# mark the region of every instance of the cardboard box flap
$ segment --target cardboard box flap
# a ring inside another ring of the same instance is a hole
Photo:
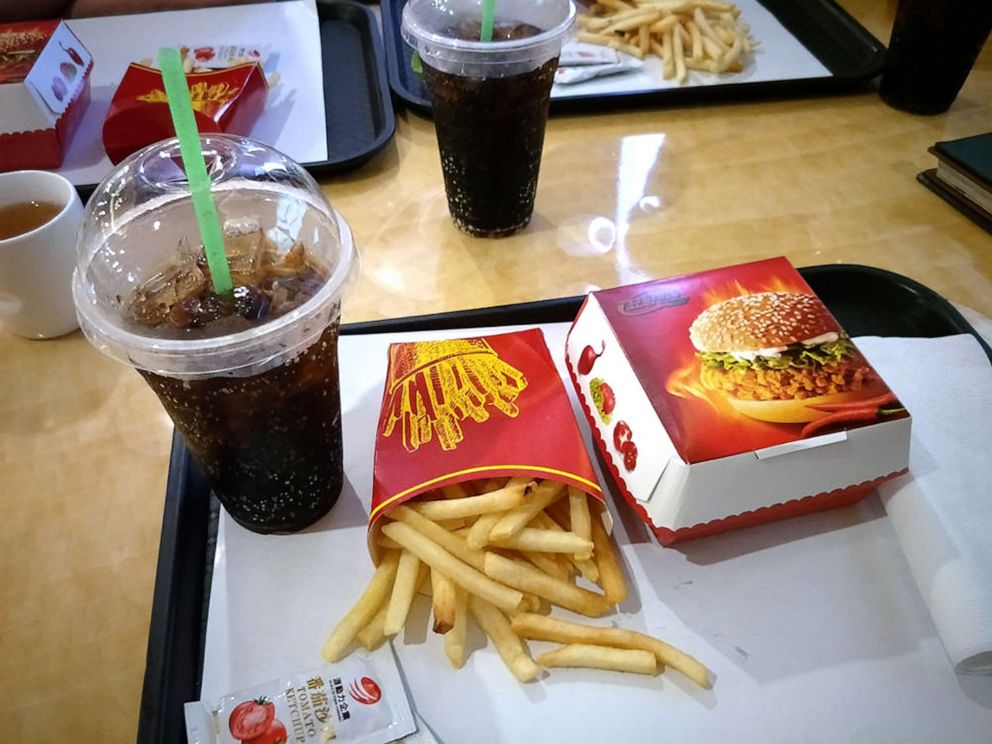
[[[566,356],[569,372],[593,435],[598,441],[599,449],[616,479],[621,482],[629,497],[642,502],[647,502],[671,462],[682,462],[669,434],[657,416],[626,355],[607,319],[597,295],[589,295],[579,312],[566,340]]]
[[[71,101],[75,98],[84,84],[87,72],[92,64],[92,59],[89,53],[65,24],[59,24],[52,33],[48,43],[44,47],[25,81],[35,92],[47,108],[57,117],[63,114]]]

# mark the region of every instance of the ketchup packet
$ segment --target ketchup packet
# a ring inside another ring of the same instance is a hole
[[[369,548],[376,562],[379,554],[374,537],[378,520],[391,509],[439,487],[480,479],[521,476],[560,481],[586,492],[602,505],[604,496],[589,458],[568,395],[539,329],[480,337],[391,344],[387,374],[376,438]],[[608,511],[603,508],[603,518],[609,520]]]
[[[185,709],[188,744],[234,744],[238,742],[284,742],[288,744],[323,744],[330,741],[352,744],[383,744],[399,740],[417,731],[417,725],[392,653],[388,649],[374,654],[356,653],[338,662],[291,675],[225,696],[213,702],[202,701],[187,703]]]

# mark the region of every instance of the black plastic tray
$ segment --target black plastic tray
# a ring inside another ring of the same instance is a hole
[[[852,89],[881,73],[885,55],[885,47],[832,0],[758,0],[766,9],[830,71],[830,75],[818,78],[738,83],[730,81],[724,84],[638,92],[622,92],[551,99],[550,113],[600,110],[650,104],[676,104],[724,101],[768,97],[787,97]],[[401,14],[406,0],[380,0],[390,84],[395,95],[411,108],[428,115],[431,111],[429,97],[420,77],[409,67],[412,50],[400,36]]]
[[[150,628],[138,737],[139,742],[169,744],[186,741],[182,704],[199,697],[206,623],[219,505],[179,438],[174,435]],[[992,351],[960,313],[943,297],[915,281],[892,272],[864,266],[839,264],[801,268],[802,275],[851,335],[935,337],[965,333],[975,335],[992,361]],[[582,303],[582,296],[554,300],[346,325],[342,327],[342,334],[369,334],[572,321]]]
[[[317,0],[322,59],[327,155],[327,160],[303,164],[312,175],[321,176],[350,170],[364,163],[386,146],[395,133],[395,118],[389,86],[382,40],[374,13],[367,7],[351,0]],[[84,202],[96,187],[96,183],[76,186]]]
[[[322,52],[323,82],[328,158],[323,162],[303,164],[311,173],[318,176],[352,169],[368,160],[388,143],[395,131],[395,120],[386,72],[383,45],[374,13],[368,7],[349,0],[317,0]]]

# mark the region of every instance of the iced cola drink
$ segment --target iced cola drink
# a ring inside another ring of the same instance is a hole
[[[478,237],[503,237],[523,229],[531,220],[537,187],[549,101],[563,35],[570,28],[575,11],[569,0],[538,3],[510,0],[495,3],[497,15],[490,41],[481,41],[480,0],[411,0],[403,10],[403,37],[417,50],[422,62],[425,82],[430,92],[449,212],[458,228]]]
[[[135,366],[157,395],[227,511],[239,524],[258,532],[292,532],[311,524],[333,507],[342,487],[342,441],[337,349],[341,294],[356,262],[348,226],[327,203],[319,188],[301,168],[276,152],[237,137],[203,137],[204,150],[212,164],[213,196],[218,209],[234,290],[228,297],[215,293],[187,192],[179,188],[172,144],[161,143],[126,160],[89,200],[73,288],[82,329],[98,348]],[[105,218],[114,193],[126,195],[124,213]]]

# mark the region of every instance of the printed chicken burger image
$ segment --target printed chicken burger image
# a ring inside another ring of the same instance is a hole
[[[689,336],[701,362],[700,382],[706,389],[724,395],[735,410],[751,418],[776,423],[801,423],[815,420],[825,415],[811,406],[855,400],[869,395],[868,389],[877,378],[874,372],[820,300],[812,295],[788,292],[764,292],[734,297],[711,306],[701,313],[690,326]]]

